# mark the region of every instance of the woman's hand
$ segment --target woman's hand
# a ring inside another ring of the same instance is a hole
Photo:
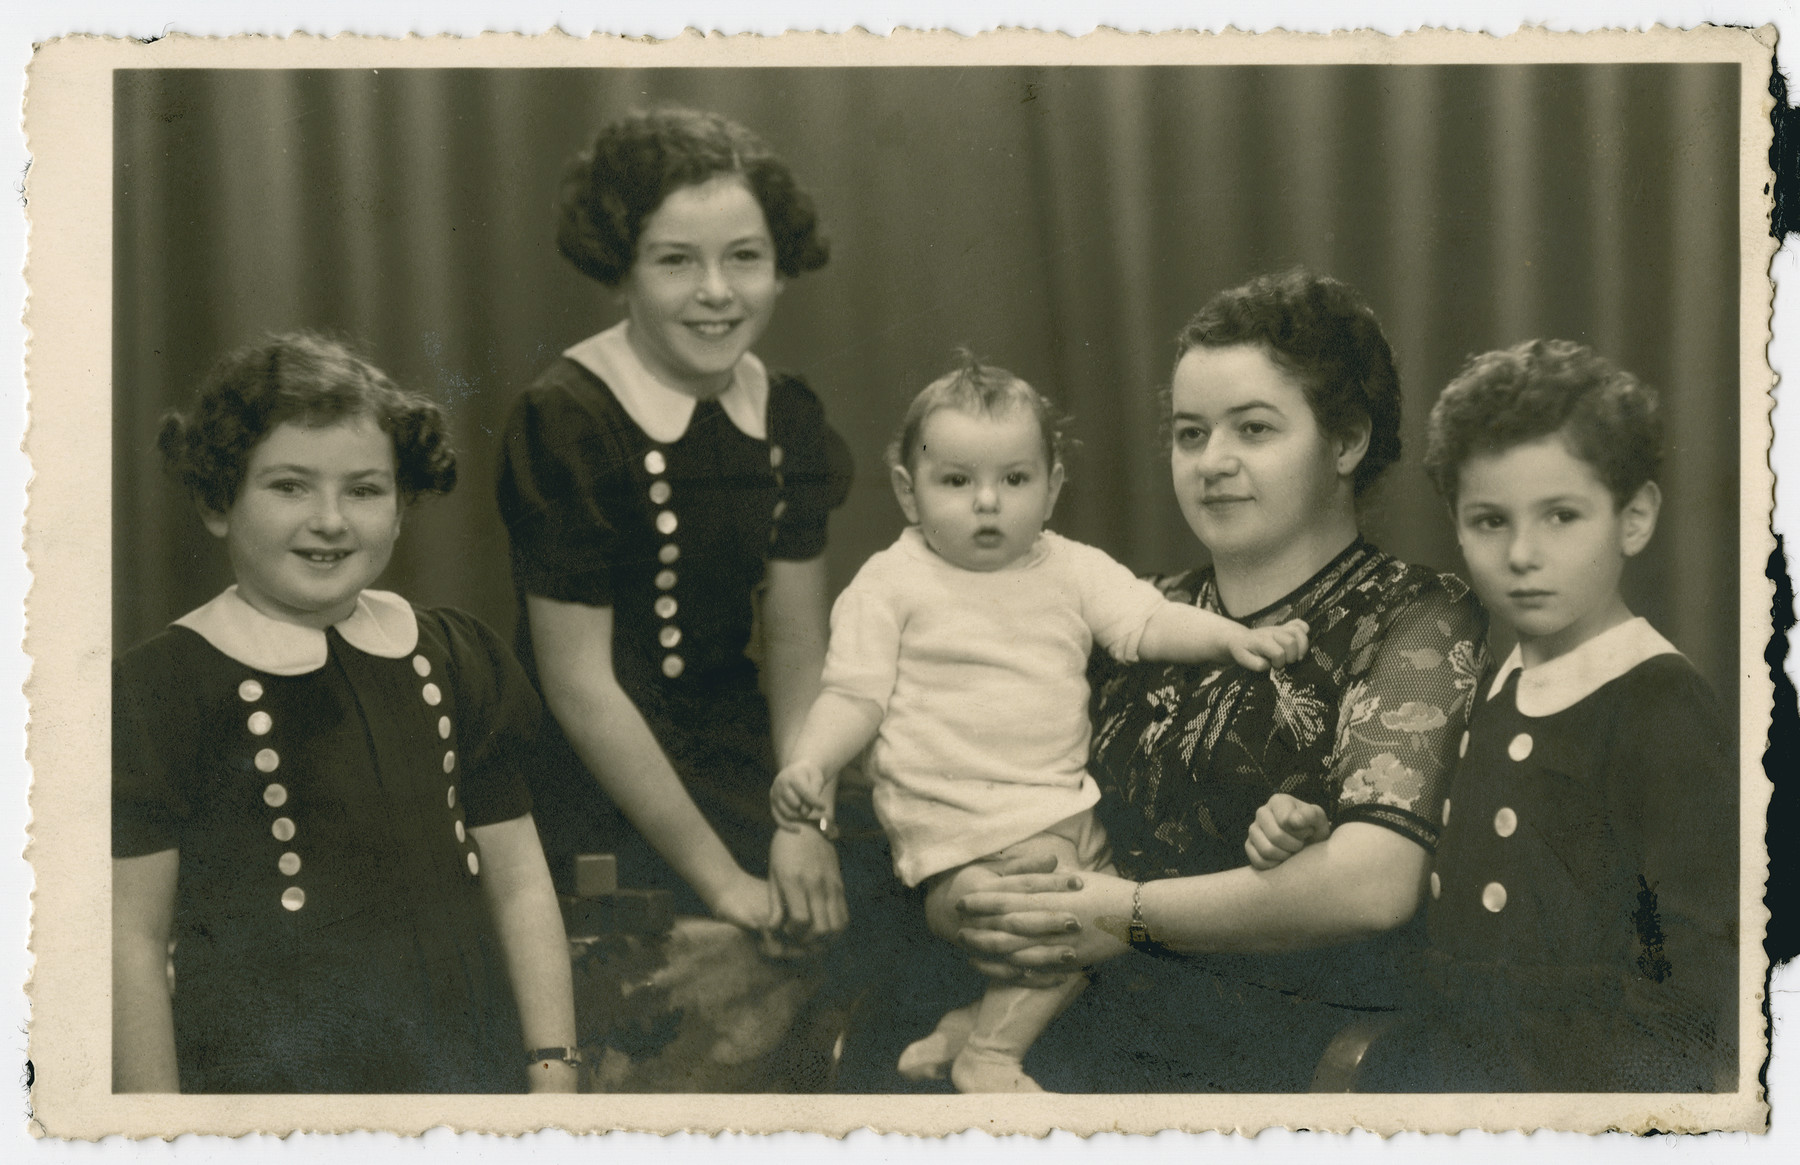
[[[963,920],[958,941],[977,956],[976,966],[993,977],[1015,977],[1038,970],[1069,971],[1102,961],[1124,952],[1136,883],[1116,876],[1092,872],[1076,874],[1039,872],[996,876],[990,885],[964,896],[957,905]]]
[[[1273,869],[1309,845],[1323,841],[1330,836],[1331,826],[1324,809],[1284,793],[1277,793],[1258,810],[1249,829],[1245,849],[1250,865],[1257,870]]]
[[[792,828],[777,828],[771,844],[769,881],[774,902],[775,926],[778,937],[805,950],[844,931],[848,923],[847,901],[835,847],[813,824]]]

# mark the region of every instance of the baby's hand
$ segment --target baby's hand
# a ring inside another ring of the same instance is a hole
[[[830,815],[831,807],[825,803],[826,776],[819,765],[808,762],[795,762],[786,766],[777,774],[770,791],[771,809],[778,823],[787,826],[815,826]]]
[[[1237,663],[1252,670],[1261,671],[1294,663],[1305,656],[1308,644],[1308,626],[1304,621],[1296,619],[1278,626],[1255,628],[1244,628],[1231,645],[1231,654]]]
[[[1277,793],[1257,812],[1248,833],[1245,849],[1252,867],[1258,870],[1271,870],[1310,844],[1324,841],[1332,831],[1329,821],[1321,806],[1304,802],[1286,793]]]

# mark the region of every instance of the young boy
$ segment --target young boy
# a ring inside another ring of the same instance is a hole
[[[1431,413],[1426,465],[1451,511],[1473,585],[1492,615],[1518,638],[1474,713],[1448,803],[1430,888],[1425,1004],[1370,1050],[1357,1086],[1375,1090],[1482,1091],[1684,1091],[1734,1088],[1736,1072],[1738,783],[1732,740],[1710,689],[1685,657],[1625,604],[1618,587],[1623,568],[1651,540],[1662,496],[1655,481],[1661,437],[1655,394],[1629,374],[1579,344],[1538,340],[1476,357],[1446,389]]]

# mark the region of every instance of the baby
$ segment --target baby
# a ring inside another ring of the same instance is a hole
[[[982,876],[980,868],[1005,859],[1055,857],[1058,868],[1109,869],[1105,834],[1091,812],[1100,792],[1085,769],[1089,740],[1087,662],[1095,642],[1123,661],[1235,662],[1256,671],[1295,662],[1307,648],[1304,622],[1257,630],[1190,606],[1174,604],[1101,551],[1044,530],[1064,480],[1057,430],[1047,400],[1008,371],[966,360],[961,368],[931,383],[913,402],[889,455],[893,489],[910,524],[894,546],[870,558],[834,606],[822,693],[811,708],[789,764],[777,776],[770,798],[784,829],[828,826],[838,771],[873,742],[874,807],[893,847],[896,872],[908,886],[926,884],[928,917],[938,935],[954,941],[953,906]],[[993,982],[979,1002],[947,1014],[931,1035],[907,1048],[898,1066],[909,1079],[949,1078],[961,1092],[1040,1091],[1021,1066],[1024,1052],[1086,983],[1079,973],[1038,985]]]

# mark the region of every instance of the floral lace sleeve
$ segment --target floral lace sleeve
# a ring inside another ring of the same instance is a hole
[[[1352,646],[1349,681],[1341,699],[1329,783],[1339,791],[1331,812],[1335,824],[1363,820],[1390,828],[1432,850],[1437,840],[1444,800],[1463,742],[1479,679],[1486,666],[1485,618],[1477,601],[1454,579],[1445,579],[1445,586],[1427,588],[1389,625],[1384,635]]]

